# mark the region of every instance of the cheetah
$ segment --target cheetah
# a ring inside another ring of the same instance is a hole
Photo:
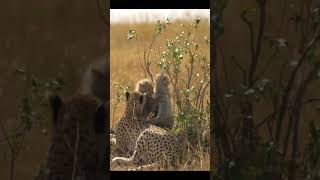
[[[180,144],[180,139],[174,134],[170,131],[164,129],[153,125],[143,131],[139,136],[136,143],[134,152],[132,156],[128,158],[124,157],[116,157],[112,159],[112,163],[121,163],[127,165],[136,165],[140,166],[135,170],[142,170],[146,168],[162,167],[164,165],[166,168],[170,166],[177,168],[177,166],[181,160],[182,150]]]
[[[108,67],[109,63],[107,63],[106,57],[103,57],[91,64],[85,73],[81,81],[80,92],[82,94],[90,94],[95,96],[105,103],[107,100],[107,92],[106,88],[107,88],[106,84],[108,77],[109,79]]]
[[[117,146],[116,143],[116,138],[114,134],[110,134],[110,158],[111,158],[117,154],[116,147]]]
[[[104,105],[95,97],[88,95],[77,94],[65,100],[56,95],[50,96],[49,100],[53,115],[52,122],[52,136],[47,158],[45,163],[41,168],[38,174],[34,179],[37,180],[54,180],[59,179],[63,180],[72,179],[84,179],[89,180],[102,179],[106,178],[107,167],[106,163],[107,159],[106,154],[107,144],[105,140],[106,138],[106,111]]]
[[[143,109],[146,103],[146,95],[141,93],[142,92],[131,92],[133,93],[126,92],[126,104],[124,113],[116,125],[115,130],[116,148],[119,153],[131,156],[134,150],[135,143],[140,133],[149,126],[149,124],[145,122],[143,116],[142,118]]]
[[[157,126],[165,128],[172,129],[174,124],[173,115],[168,85],[170,84],[170,80],[168,76],[165,74],[157,74],[155,79],[156,85],[156,89],[154,94],[154,98],[157,103],[158,101],[158,113],[157,117],[150,119],[149,122],[150,123]]]
[[[124,157],[117,157],[113,158],[111,163],[116,163],[135,164],[140,166],[145,165],[155,164],[156,165],[160,162],[165,162],[165,164],[173,164],[179,160],[179,156],[181,151],[180,147],[180,142],[177,136],[170,131],[164,129],[150,124],[151,123],[146,123],[145,119],[142,116],[143,109],[145,105],[146,100],[146,96],[140,92],[134,92],[130,94],[127,91],[126,96],[127,101],[124,116],[121,118],[116,127],[116,134],[117,146],[128,152],[129,156],[128,158]]]
[[[153,109],[157,109],[157,107],[153,106],[156,104],[153,98],[153,94],[154,94],[153,90],[153,86],[151,82],[147,79],[141,79],[136,83],[135,90],[136,92],[140,92],[146,96],[146,100],[141,116],[145,119],[147,119],[150,115],[150,113],[155,112]],[[111,151],[113,152],[112,155],[117,154],[121,154],[121,149],[119,152],[119,149],[113,147],[116,147],[116,140],[115,131],[114,129],[110,129],[110,143],[112,143],[112,147],[115,148]],[[133,152],[131,147],[129,154]],[[127,150],[126,147],[123,151],[124,152],[128,151]],[[134,138],[135,139],[138,137]]]
[[[142,79],[137,82],[135,87],[135,91],[140,91],[138,92],[145,93],[146,95],[146,104],[142,114],[142,116],[146,118],[150,117],[150,113],[153,113],[153,115],[157,115],[158,108],[158,104],[156,100],[153,98],[154,94],[154,89],[152,83],[147,79]]]

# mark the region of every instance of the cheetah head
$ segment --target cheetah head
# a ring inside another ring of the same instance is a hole
[[[163,73],[159,74],[157,74],[155,80],[157,85],[161,85],[159,84],[166,86],[168,86],[170,84],[170,80],[168,76],[169,75],[167,75]]]
[[[106,152],[107,148],[106,137],[107,137],[106,130],[107,126],[106,117],[106,107],[95,97],[91,95],[75,95],[65,100],[54,94],[49,100],[53,116],[52,127],[53,125],[53,136],[60,137],[65,144],[68,150],[68,153],[76,154],[79,161],[83,166],[83,167],[98,166],[102,168],[106,165]]]
[[[153,90],[153,86],[151,82],[147,79],[143,79],[139,81],[138,81],[135,88],[135,91],[138,91],[142,93],[146,93],[147,96],[152,96],[154,92]]]
[[[147,98],[145,93],[141,93],[141,92],[136,91],[131,93],[127,92],[126,93],[126,110],[127,112],[131,112],[137,115],[141,115],[143,111],[144,107],[146,103]]]

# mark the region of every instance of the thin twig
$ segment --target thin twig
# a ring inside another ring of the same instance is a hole
[[[153,37],[151,42],[149,46],[144,52],[144,63],[145,69],[149,76],[152,82],[154,82],[153,76],[150,70],[150,64],[151,64],[149,59],[150,53],[152,49],[154,43],[156,39],[157,35],[153,34]],[[149,50],[148,51],[148,52],[145,51]],[[147,52],[147,57],[146,55]]]
[[[265,29],[266,19],[266,0],[257,0],[259,9],[259,26],[257,39],[255,51],[254,53],[252,52],[254,54],[254,58],[251,60],[251,64],[249,70],[249,79],[248,83],[250,88],[253,84],[254,75],[257,68],[258,62],[259,64],[259,59],[261,52],[262,42]],[[252,41],[253,43],[253,40]]]
[[[76,169],[77,163],[78,151],[78,147],[80,135],[79,132],[80,134],[80,125],[78,120],[77,123],[77,134],[75,147],[74,154],[73,165],[72,176],[72,180],[75,180]]]
[[[295,96],[295,99],[293,104],[292,113],[290,114],[293,114],[290,119],[289,124],[293,124],[294,125],[293,144],[294,144],[293,147],[296,148],[296,149],[293,149],[293,151],[297,149],[298,144],[297,143],[297,134],[299,123],[298,121],[300,120],[300,109],[301,109],[303,104],[302,100],[307,89],[311,84],[311,83],[315,78],[316,73],[320,67],[320,64],[318,64],[314,66],[314,67],[309,73],[307,77],[299,87]],[[289,138],[289,137],[292,131],[291,130],[292,126],[287,129],[287,134],[286,139],[284,143],[285,144],[284,149],[284,155],[285,153],[286,155]],[[295,152],[291,152],[294,153],[296,153]]]
[[[301,66],[310,50],[315,46],[316,42],[318,42],[320,38],[319,29],[315,34],[313,38],[309,43],[303,52],[300,58],[299,58],[297,66],[294,69],[291,74],[287,85],[284,92],[285,92],[284,96],[282,97],[281,104],[279,108],[279,115],[277,119],[278,119],[278,123],[276,129],[276,133],[275,140],[277,145],[279,143],[280,137],[283,119],[286,113],[289,99],[290,94],[297,76],[298,72],[301,67]]]
[[[144,76],[146,79],[146,72],[143,65],[142,66],[141,60],[142,62],[141,58],[140,49],[139,45],[138,34],[136,34],[136,39],[135,37],[136,40],[137,48],[139,59],[139,64],[142,70],[143,70]]]
[[[240,63],[234,58],[236,57],[231,57],[230,59],[233,64],[242,72],[243,78],[243,83],[246,84],[247,76],[247,72],[244,67],[242,67]]]
[[[14,149],[13,145],[12,144],[6,131],[3,123],[0,117],[0,127],[3,134],[5,138],[5,140],[7,143],[10,149]]]
[[[272,62],[274,62],[273,60],[277,55],[279,51],[280,50],[276,49],[269,58],[267,61],[266,59],[267,63],[262,67],[264,67],[256,77],[257,78],[253,81],[253,85],[260,77],[263,77],[265,73],[269,70],[272,64]]]
[[[15,150],[15,148],[10,140],[8,135],[6,131],[3,123],[1,119],[0,120],[0,127],[2,132],[9,147],[11,155],[10,164],[10,180],[13,180],[14,178],[15,161],[16,157]]]
[[[246,17],[246,15],[247,11],[244,11],[241,15],[242,20],[247,24],[249,32],[250,40],[250,48],[251,60],[251,64],[249,70],[252,69],[253,63],[256,60],[254,60],[256,56],[255,53],[256,52],[254,44],[255,44],[254,41],[254,36],[255,38],[253,26],[252,22],[249,21]],[[251,73],[253,72],[249,73],[249,74],[253,74]],[[249,78],[248,79],[249,81]]]
[[[272,113],[270,113],[259,123],[255,126],[255,130],[256,129],[260,127],[266,123],[270,120],[272,120],[275,114],[273,111]]]

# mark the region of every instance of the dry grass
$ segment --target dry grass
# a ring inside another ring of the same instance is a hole
[[[144,47],[145,47],[150,43],[154,29],[154,23],[144,23],[140,24],[111,24],[110,41],[110,73],[111,77],[110,86],[111,106],[110,111],[110,127],[113,128],[124,112],[124,103],[123,98],[118,105],[116,102],[116,95],[119,90],[116,84],[129,87],[129,91],[133,91],[136,82],[145,77],[139,63],[139,56],[136,41],[132,40],[130,41],[125,38],[129,29],[133,29],[137,31],[139,40],[140,53],[142,57]],[[196,145],[192,145],[186,153],[183,163],[181,163],[178,170],[185,171],[208,171],[210,164],[210,157],[208,151],[204,151],[202,145],[199,143]],[[182,30],[181,23],[186,24],[190,24],[191,22],[172,22],[165,33],[164,32],[156,42],[151,57],[155,57],[162,51],[161,46],[164,46],[167,39],[172,39]],[[202,20],[196,35],[202,37],[206,36],[210,38],[209,24],[207,20]],[[199,49],[209,56],[209,46],[201,45]],[[110,170],[128,170],[128,167],[116,166],[112,166]],[[154,63],[151,68],[153,74],[159,73],[159,72]],[[205,100],[209,100],[209,93],[206,94]],[[197,64],[195,62],[195,69],[198,70]],[[184,71],[182,71],[182,76],[186,75]],[[200,137],[198,141],[200,142]]]

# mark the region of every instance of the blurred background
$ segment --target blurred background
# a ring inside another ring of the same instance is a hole
[[[39,1],[33,0],[28,1],[14,0],[1,2],[0,21],[0,101],[1,126],[18,150],[14,163],[14,180],[31,179],[37,172],[46,155],[50,134],[50,123],[51,117],[46,103],[45,94],[48,89],[56,89],[62,96],[67,96],[77,91],[83,74],[89,64],[106,54],[107,46],[106,32],[107,28],[100,15],[96,1],[78,1],[74,0],[66,1],[61,0],[51,1]],[[9,179],[12,154],[3,132],[0,130],[0,180]]]
[[[216,20],[214,29],[217,39],[215,43],[217,70],[217,82],[216,86],[219,92],[216,97],[220,103],[219,116],[222,120],[223,128],[217,126],[216,136],[222,137],[225,132],[225,138],[221,139],[223,148],[222,153],[217,144],[212,144],[215,148],[213,153],[218,155],[219,151],[221,156],[214,159],[217,166],[222,167],[223,174],[238,179],[319,179],[319,136],[320,132],[319,123],[319,101],[307,101],[319,96],[320,83],[316,75],[311,76],[312,80],[302,97],[297,92],[304,85],[306,78],[319,61],[319,45],[317,44],[310,50],[301,65],[293,82],[292,90],[288,102],[289,106],[283,120],[282,128],[276,129],[279,123],[278,116],[281,112],[279,105],[287,92],[286,87],[292,73],[297,66],[297,62],[313,39],[319,27],[319,2],[314,0],[270,1],[253,1],[249,0],[239,1],[217,0],[214,11]],[[259,45],[261,50],[254,77],[256,85],[264,81],[266,85],[261,91],[257,89],[246,91],[252,55],[252,49],[259,49]],[[250,150],[245,138],[247,132],[252,130],[255,134],[256,151]],[[292,106],[300,97],[304,103],[295,110]],[[252,113],[247,114],[245,101],[252,105]],[[246,120],[253,122],[254,126],[247,129]],[[237,164],[229,172],[230,167],[223,164]],[[292,121],[296,117],[294,131]],[[271,161],[260,161],[267,157]],[[270,148],[274,154],[269,157]],[[302,112],[296,116],[295,112]],[[272,112],[276,113],[270,116]]]

